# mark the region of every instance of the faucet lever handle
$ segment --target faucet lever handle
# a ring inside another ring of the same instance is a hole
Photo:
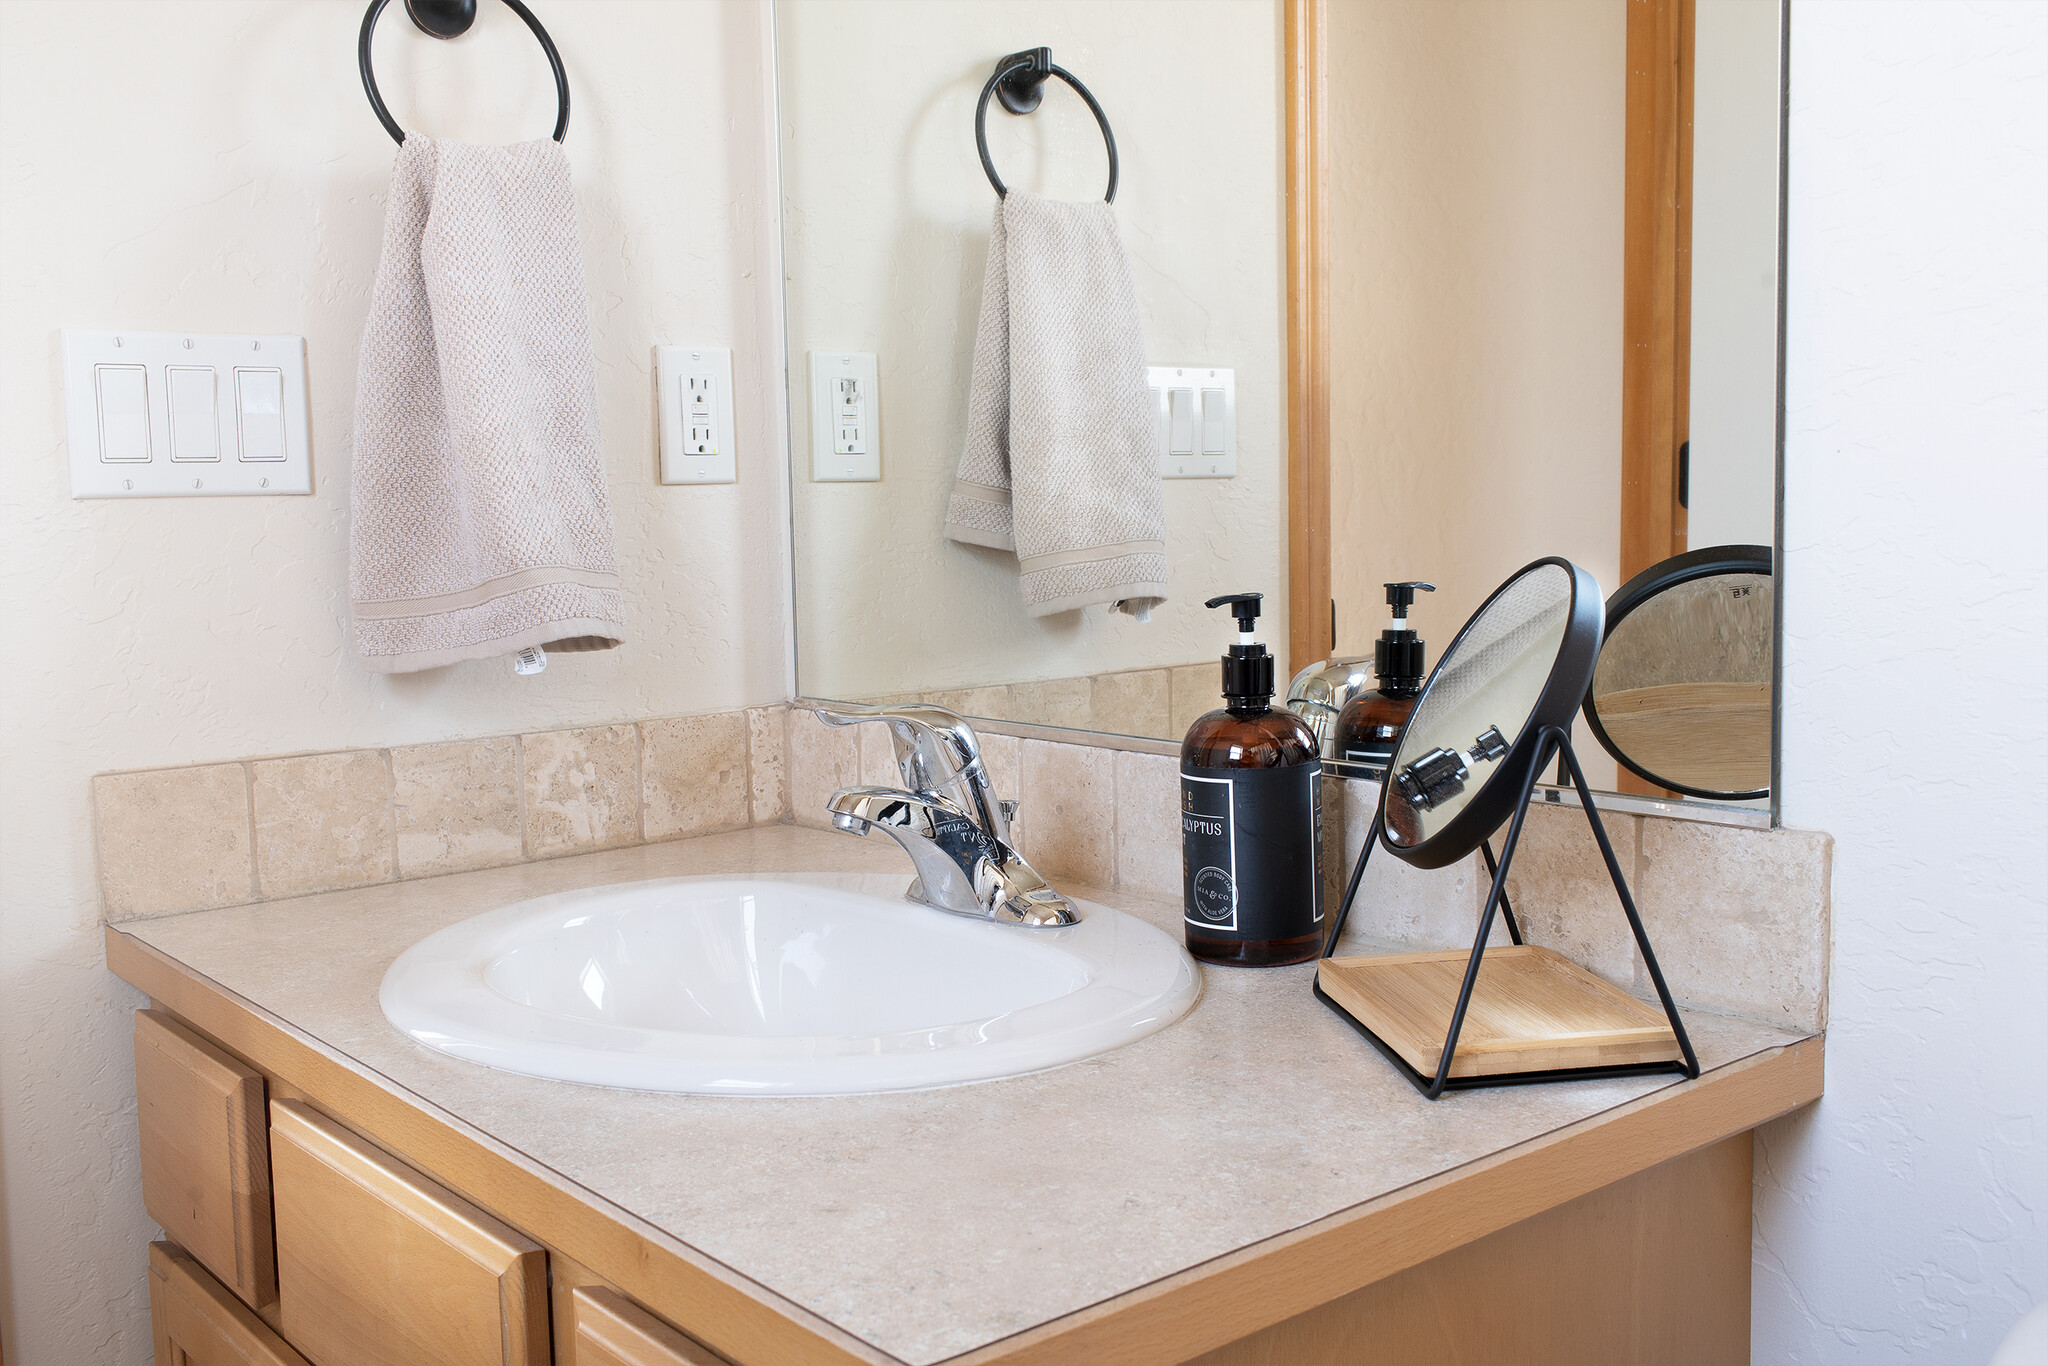
[[[906,783],[916,790],[933,791],[967,775],[985,786],[986,780],[977,737],[964,718],[942,707],[920,703],[881,705],[833,703],[815,705],[812,709],[821,721],[838,727],[876,720],[889,726],[896,756]]]

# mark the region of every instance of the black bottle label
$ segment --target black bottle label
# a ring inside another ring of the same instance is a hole
[[[1314,934],[1322,923],[1320,763],[1277,769],[1182,769],[1185,921],[1207,938],[1248,941],[1288,940]]]
[[[1393,755],[1394,743],[1399,733],[1398,728],[1390,726],[1374,726],[1369,728],[1369,734],[1350,739],[1343,747],[1341,759],[1364,768],[1362,776],[1375,780],[1381,780]]]

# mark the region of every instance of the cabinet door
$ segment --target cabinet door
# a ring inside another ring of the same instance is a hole
[[[135,1016],[134,1045],[143,1192],[146,1210],[170,1238],[251,1305],[260,1308],[276,1298],[263,1077],[160,1011],[137,1011]]]
[[[158,1241],[149,1248],[149,1284],[156,1366],[307,1366],[305,1360],[193,1259],[173,1244]]]
[[[527,1238],[302,1103],[277,1100],[270,1108],[280,1312],[285,1337],[322,1366],[547,1366],[549,1353],[544,1251]]]
[[[724,1359],[666,1325],[619,1292],[603,1286],[580,1286],[572,1294],[574,1361],[567,1366],[726,1366]]]

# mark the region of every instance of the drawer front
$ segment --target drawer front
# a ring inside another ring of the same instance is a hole
[[[156,1366],[307,1366],[305,1360],[191,1257],[173,1244],[158,1241],[149,1248],[149,1286]]]
[[[320,1366],[547,1366],[549,1357],[545,1254],[538,1245],[319,1113],[297,1102],[277,1101],[270,1106],[280,1312],[285,1337]]]
[[[155,1010],[135,1014],[134,1046],[143,1189],[146,1210],[171,1239],[251,1305],[260,1308],[276,1297],[263,1077],[168,1016]]]
[[[726,1366],[724,1359],[672,1329],[621,1294],[604,1286],[581,1286],[572,1293],[574,1361],[567,1366]]]

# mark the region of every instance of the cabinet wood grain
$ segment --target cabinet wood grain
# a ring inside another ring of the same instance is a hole
[[[169,1016],[151,1009],[135,1013],[134,1045],[143,1192],[146,1210],[169,1237],[253,1307],[263,1307],[276,1297],[263,1077]]]
[[[156,1366],[308,1366],[307,1362],[180,1247],[158,1241],[149,1247],[149,1291]]]
[[[681,1334],[616,1291],[602,1286],[581,1286],[569,1296],[573,1321],[573,1360],[564,1366],[727,1366],[723,1359]]]
[[[274,1101],[271,1113],[280,1306],[285,1337],[323,1366],[543,1366],[550,1360],[545,1253],[537,1244],[309,1107],[294,1101]]]

